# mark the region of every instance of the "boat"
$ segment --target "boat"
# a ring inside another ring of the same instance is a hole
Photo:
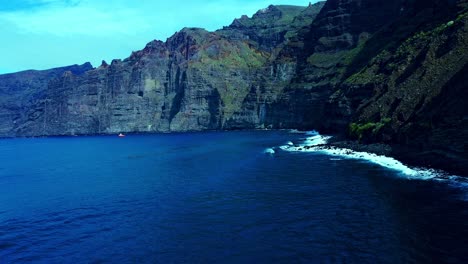
[[[117,136],[120,137],[124,137],[126,136],[122,133],[121,133]]]

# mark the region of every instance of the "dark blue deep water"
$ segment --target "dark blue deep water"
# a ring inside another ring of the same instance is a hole
[[[265,148],[281,145],[304,136],[283,131],[269,132],[225,132],[127,136],[123,138],[112,136],[0,140],[0,263],[299,263],[468,263],[468,213],[467,190],[434,180],[406,179],[397,172],[358,160],[341,160],[318,153],[292,153],[279,151],[273,155],[263,154]]]

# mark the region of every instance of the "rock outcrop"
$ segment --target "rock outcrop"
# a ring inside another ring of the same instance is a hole
[[[159,132],[236,129],[280,128],[317,129],[341,134],[364,143],[384,143],[392,147],[393,154],[407,161],[468,174],[468,140],[466,87],[468,34],[467,0],[402,0],[386,1],[364,0],[330,0],[305,7],[289,6],[271,6],[259,11],[250,18],[246,16],[234,20],[231,25],[214,32],[196,28],[184,28],[165,41],[152,41],[142,50],[134,52],[127,59],[104,62],[97,69],[88,64],[45,71],[25,72],[0,76],[0,136],[33,136],[118,133],[123,132]]]

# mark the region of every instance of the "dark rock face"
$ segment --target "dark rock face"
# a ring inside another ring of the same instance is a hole
[[[332,114],[331,122],[325,122],[328,129],[336,130],[346,130],[349,122],[355,122],[355,126],[364,128],[366,124],[371,128],[359,135],[362,142],[384,142],[393,146],[393,154],[410,163],[447,169],[462,174],[467,174],[468,151],[467,153],[468,126],[466,119],[468,111],[462,102],[467,102],[466,86],[468,34],[467,14],[462,1],[407,1],[401,15],[395,20],[385,26],[367,41],[348,68],[343,79],[335,93],[329,99],[330,104],[325,108]]]
[[[44,98],[46,89],[50,80],[61,77],[66,72],[74,74],[78,76],[93,68],[89,62],[84,64],[58,68],[42,71],[37,71],[31,70],[10,74],[0,75],[0,136],[6,137],[16,136],[18,130],[25,126],[39,121],[43,113],[44,109],[39,106],[34,106],[35,102]],[[41,135],[36,132],[31,135]]]
[[[386,1],[364,0],[330,0],[305,7],[289,6],[271,6],[258,12],[251,18],[244,16],[233,21],[231,25],[214,32],[193,28],[184,28],[164,42],[152,40],[143,50],[135,52],[127,59],[104,62],[97,69],[88,64],[44,71],[25,72],[0,76],[0,136],[26,136],[92,134],[128,132],[160,132],[226,129],[283,128],[312,129],[340,133],[365,143],[377,144],[384,143],[392,147],[393,153],[406,161],[443,168],[467,175],[467,125],[466,88],[468,33],[466,0],[404,0]]]
[[[274,116],[282,117],[271,121],[277,127],[293,127],[299,124],[309,128],[323,128],[322,124],[326,115],[326,102],[341,83],[347,68],[353,60],[353,56],[372,35],[384,25],[397,18],[400,14],[400,5],[399,1],[345,0],[328,0],[307,31],[302,31],[299,40],[303,48],[296,50],[298,63],[296,69],[296,73],[291,83],[282,94],[280,101],[273,108]],[[338,118],[336,122],[342,122]]]

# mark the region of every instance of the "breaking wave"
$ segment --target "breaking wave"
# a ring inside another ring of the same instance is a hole
[[[370,163],[376,164],[389,169],[397,171],[401,177],[412,179],[443,181],[447,181],[451,185],[458,187],[464,187],[468,188],[468,180],[462,177],[450,175],[442,171],[432,169],[411,167],[391,157],[365,152],[355,151],[350,149],[334,147],[334,146],[327,145],[331,136],[320,135],[317,131],[311,131],[303,133],[308,137],[296,143],[290,142],[277,148],[283,151],[292,152],[314,152],[332,156],[332,160],[337,161],[348,159],[363,160]],[[275,153],[275,148],[272,148],[273,154]]]
[[[275,154],[275,150],[272,148],[268,148],[264,150],[264,153],[267,154]]]

